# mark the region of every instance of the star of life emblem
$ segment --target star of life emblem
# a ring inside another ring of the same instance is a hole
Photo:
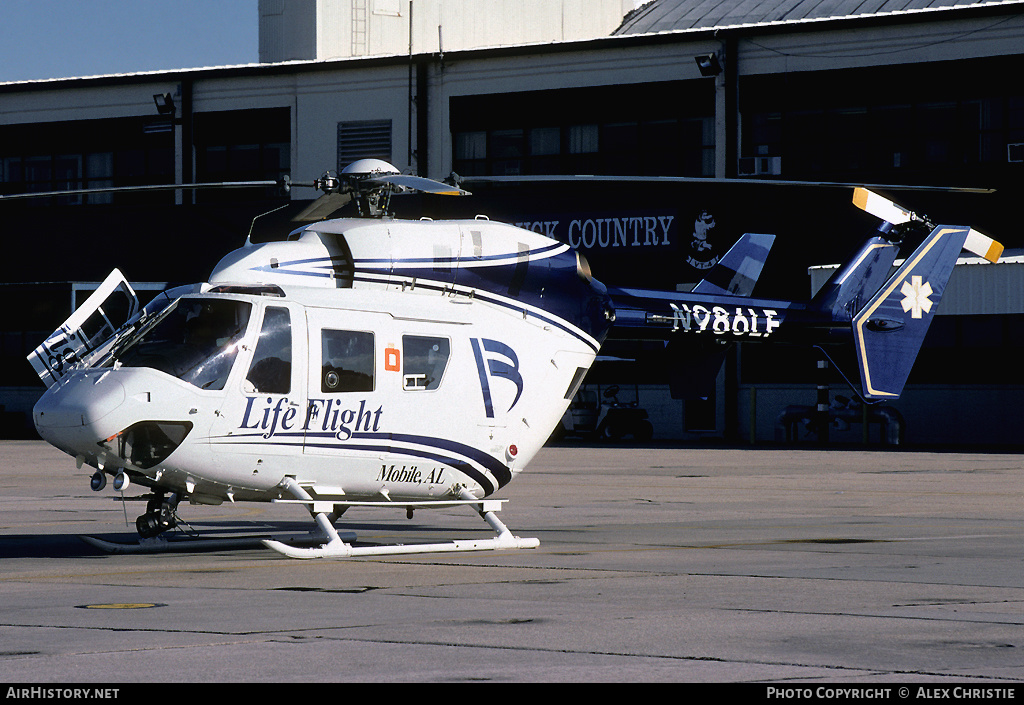
[[[911,312],[912,318],[917,319],[922,318],[922,313],[929,313],[933,303],[929,298],[933,292],[929,282],[922,282],[922,276],[912,276],[910,282],[904,282],[900,290],[904,297],[901,303],[904,312]]]

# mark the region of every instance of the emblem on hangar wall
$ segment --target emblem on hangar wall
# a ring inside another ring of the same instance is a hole
[[[702,210],[694,222],[694,228],[687,258],[689,264],[700,271],[710,269],[718,263],[720,255],[716,254],[714,246],[709,240],[709,236],[716,225],[715,216],[706,210]]]

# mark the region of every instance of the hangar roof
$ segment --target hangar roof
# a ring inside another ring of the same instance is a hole
[[[772,0],[762,1],[740,0],[654,0],[629,14],[614,34],[640,34],[744,25],[755,25],[802,22],[855,17],[889,16],[917,12],[1023,4],[1016,0],[980,2],[976,0]]]

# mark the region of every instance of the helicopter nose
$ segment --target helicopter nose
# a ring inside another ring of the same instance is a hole
[[[92,373],[74,376],[47,390],[33,408],[33,420],[37,430],[43,438],[58,446],[66,449],[79,441],[92,445],[109,434],[102,430],[103,420],[124,403],[126,396],[124,387],[116,380],[103,373]]]

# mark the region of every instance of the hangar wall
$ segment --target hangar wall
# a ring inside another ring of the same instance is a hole
[[[1013,161],[1006,146],[1024,142],[1024,89],[1002,78],[1023,68],[1024,4],[1009,2],[876,16],[699,28],[647,34],[619,34],[487,48],[427,48],[408,56],[406,46],[391,54],[289,60],[258,66],[222,67],[0,85],[0,192],[153,181],[185,184],[216,178],[311,178],[342,166],[362,149],[426,177],[571,173],[737,176],[758,156],[768,168],[751,176],[882,183],[987,181],[999,194],[984,202],[913,194],[912,200],[979,224],[1011,247],[1024,247],[1014,211],[1023,164]],[[673,248],[686,242],[698,211],[712,212],[723,249],[753,220],[783,237],[770,267],[782,272],[765,284],[806,290],[807,266],[836,260],[866,225],[831,196],[719,196],[625,185],[604,191],[562,189],[516,196],[479,187],[473,209],[527,224],[604,222],[641,213],[671,219]],[[966,316],[943,329],[900,407],[912,442],[1015,443],[1023,379],[1013,372],[1003,386],[979,377],[932,373],[950,367],[945,361],[995,351],[1000,361],[1024,351],[1014,328],[1021,308],[1014,303],[976,337]],[[255,216],[288,199],[300,204],[316,194],[296,187],[288,197],[275,193],[196,196],[185,189],[172,197],[56,199],[29,205],[4,221],[8,238],[27,229],[89,233],[95,242],[114,243],[112,229],[152,231],[160,242],[198,243],[219,253],[238,245]],[[775,422],[788,406],[814,403],[815,383],[806,379],[814,357],[796,360],[744,351],[720,375],[718,399],[702,403],[665,400],[666,390],[638,374],[603,371],[594,383],[635,387],[660,421],[657,438],[776,441]],[[82,251],[67,243],[68,260],[32,272],[6,263],[3,286],[43,282],[100,281],[110,266],[108,252],[137,259],[142,278],[174,282],[203,270],[180,257],[142,257],[118,245]],[[890,128],[891,109],[907,107],[910,123],[896,139],[927,137],[900,162],[842,165],[813,155],[836,150],[836,134],[868,134],[851,151],[867,153]],[[602,255],[596,246],[587,254],[619,274],[642,278],[677,255],[676,249]],[[67,313],[53,311],[49,318],[5,334],[4,367],[22,363],[32,333],[48,333]],[[934,416],[943,405],[979,410],[988,423],[959,432]],[[703,77],[694,57],[718,55],[725,70]],[[665,272],[669,286],[691,286],[700,272]],[[167,94],[175,102],[173,115],[160,114],[153,97]],[[32,396],[23,389],[4,400]]]
[[[268,0],[260,0],[260,63],[273,63],[292,60],[320,60],[365,56],[435,53],[485,47],[506,46],[586,39],[609,35],[619,26],[627,12],[643,2],[630,0],[441,0]]]

